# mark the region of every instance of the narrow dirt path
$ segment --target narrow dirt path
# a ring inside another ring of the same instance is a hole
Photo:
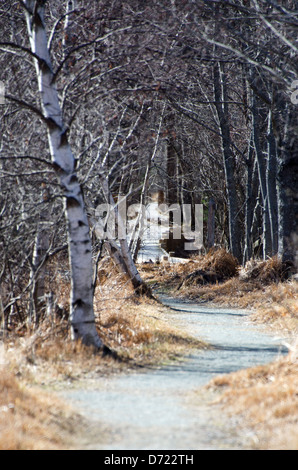
[[[89,383],[88,387],[68,391],[62,395],[90,422],[90,434],[83,439],[80,448],[89,449],[122,450],[190,450],[213,449],[250,449],[253,445],[253,438],[248,431],[239,431],[239,423],[235,420],[223,415],[216,405],[209,404],[216,398],[210,393],[200,392],[200,388],[217,375],[269,362],[287,351],[281,346],[282,341],[269,334],[264,329],[249,322],[249,314],[243,311],[211,308],[163,297],[162,301],[173,309],[168,320],[212,345],[212,349],[200,351],[188,358],[185,362],[158,369],[106,378],[99,382]]]

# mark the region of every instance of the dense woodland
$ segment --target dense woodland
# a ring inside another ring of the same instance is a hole
[[[213,244],[225,247],[243,264],[254,257],[265,259],[277,255],[292,269],[297,255],[298,181],[298,66],[297,55],[298,8],[296,0],[151,0],[113,0],[2,0],[0,7],[0,80],[5,84],[5,104],[0,106],[0,281],[1,285],[0,312],[4,326],[13,321],[37,323],[41,313],[52,301],[53,294],[44,281],[48,267],[58,257],[67,272],[69,260],[71,286],[70,314],[73,336],[100,347],[101,343],[94,328],[93,299],[97,264],[106,253],[129,275],[136,290],[150,296],[135,266],[133,250],[127,240],[102,242],[96,239],[96,206],[105,202],[114,205],[116,213],[119,195],[126,195],[130,203],[146,202],[153,185],[160,181],[168,203],[204,204],[207,220],[208,208],[215,208],[215,240],[205,240],[206,249]]]

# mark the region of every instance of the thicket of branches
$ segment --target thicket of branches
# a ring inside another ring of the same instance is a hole
[[[278,254],[286,262],[293,263],[296,251],[298,150],[297,105],[293,100],[292,84],[297,78],[297,5],[296,1],[252,0],[211,1],[172,0],[154,1],[58,0],[29,2],[6,0],[0,5],[0,79],[6,87],[6,104],[0,107],[1,124],[0,149],[0,277],[1,287],[0,310],[4,323],[13,317],[35,321],[44,305],[40,298],[45,296],[43,281],[47,265],[57,253],[67,253],[68,229],[65,219],[65,197],[47,140],[47,122],[43,111],[34,63],[36,57],[30,48],[25,16],[28,5],[38,6],[46,4],[45,24],[53,70],[53,82],[58,92],[65,125],[65,136],[75,157],[77,175],[82,188],[91,231],[94,226],[96,206],[122,194],[128,195],[128,202],[141,202],[149,192],[152,181],[167,181],[167,203],[216,203],[216,243],[225,246],[243,263],[255,255],[264,258]],[[125,247],[110,246],[110,254],[118,253],[128,270]],[[94,260],[103,248],[92,231]],[[141,283],[136,271],[131,268],[131,277]]]

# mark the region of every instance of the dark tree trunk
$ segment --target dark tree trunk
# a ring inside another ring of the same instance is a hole
[[[269,210],[270,220],[271,236],[272,246],[272,254],[275,255],[278,253],[278,212],[277,189],[277,154],[276,143],[273,131],[272,120],[272,113],[269,109],[268,118],[268,132],[267,136],[268,140],[268,161],[266,177]]]
[[[279,245],[278,253],[284,262],[294,263],[297,256],[298,211],[298,136],[297,113],[297,106],[291,104],[287,96],[283,96],[281,92],[276,101],[275,128],[278,136],[277,145],[278,158],[277,171],[278,193],[279,231]]]
[[[265,156],[265,149],[261,140],[261,130],[266,117],[263,109],[262,111],[262,103],[253,92],[252,103],[253,131],[253,137],[258,165],[259,177],[262,198],[263,220],[263,259],[267,259],[267,256],[272,256],[271,227],[269,212],[269,207],[267,187],[267,180],[266,176],[267,172],[267,164]]]
[[[222,63],[217,63],[214,67],[214,92],[215,102],[221,135],[222,150],[224,162],[227,188],[229,219],[229,233],[231,252],[242,263],[241,246],[241,234],[239,218],[238,199],[235,174],[235,159],[231,147],[231,140],[229,122],[229,114],[227,93],[226,86],[226,79]]]
[[[208,242],[208,249],[212,248],[214,246],[215,242],[215,210],[216,206],[215,201],[211,198],[209,202],[208,215],[208,234],[207,238]]]
[[[252,246],[252,229],[254,213],[254,203],[253,186],[254,172],[253,143],[251,138],[247,162],[246,191],[245,221],[245,246],[243,258],[243,265],[252,258],[253,251]]]

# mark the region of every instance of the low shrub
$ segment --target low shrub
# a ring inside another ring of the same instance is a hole
[[[181,287],[183,286],[211,284],[215,284],[235,277],[238,273],[239,264],[235,257],[224,249],[214,250],[209,251],[206,256],[200,256],[200,258],[196,260],[198,264],[199,268],[186,276],[181,285]]]
[[[282,282],[288,279],[289,276],[290,266],[282,261],[279,257],[275,256],[265,261],[252,260],[246,263],[245,267],[240,271],[240,280],[245,281],[256,281],[266,285],[274,283]]]

